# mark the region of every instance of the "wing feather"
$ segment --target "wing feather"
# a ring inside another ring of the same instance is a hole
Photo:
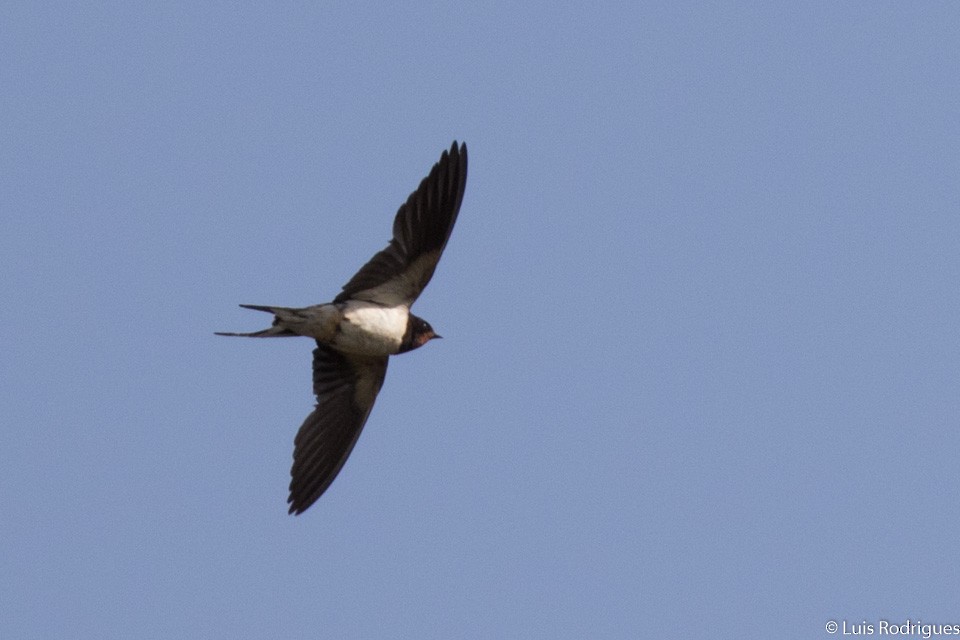
[[[393,237],[387,247],[373,256],[346,285],[334,301],[338,303],[351,299],[361,299],[389,306],[412,305],[430,280],[455,224],[464,194],[467,172],[467,147],[454,141],[449,151],[445,151],[427,176],[399,209],[394,220]]]
[[[295,437],[294,460],[291,470],[290,495],[288,499],[291,514],[300,514],[312,505],[328,488],[344,465],[357,441],[384,380],[389,358],[346,355],[319,343],[313,354],[313,380],[317,403],[315,410],[307,417]]]

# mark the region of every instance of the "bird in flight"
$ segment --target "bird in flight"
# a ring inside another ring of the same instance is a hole
[[[431,278],[456,221],[464,194],[467,172],[467,147],[455,141],[398,211],[394,219],[392,240],[354,275],[332,302],[300,308],[250,305],[239,306],[275,314],[271,328],[251,333],[217,333],[224,336],[267,337],[305,336],[315,339],[317,346],[313,353],[313,389],[317,399],[316,409],[305,419],[296,436],[288,502],[290,514],[302,514],[325,492],[340,471],[356,443],[385,378],[389,356],[417,349],[438,336],[427,321],[412,314],[409,310]]]

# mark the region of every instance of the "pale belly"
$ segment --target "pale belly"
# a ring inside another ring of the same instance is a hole
[[[343,312],[340,328],[332,343],[337,349],[345,352],[369,355],[389,355],[398,353],[407,325],[409,314],[407,307],[387,307],[365,302],[350,302]]]

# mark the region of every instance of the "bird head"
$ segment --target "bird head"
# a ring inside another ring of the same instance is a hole
[[[409,317],[407,328],[401,344],[400,353],[412,350],[422,346],[431,340],[442,337],[435,332],[429,323],[422,319],[411,314]]]

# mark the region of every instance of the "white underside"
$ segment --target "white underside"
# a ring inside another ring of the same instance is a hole
[[[391,355],[398,353],[408,323],[409,311],[406,306],[396,306],[388,307],[362,301],[349,301],[343,309],[339,330],[332,341],[332,345],[340,351],[375,356]]]

